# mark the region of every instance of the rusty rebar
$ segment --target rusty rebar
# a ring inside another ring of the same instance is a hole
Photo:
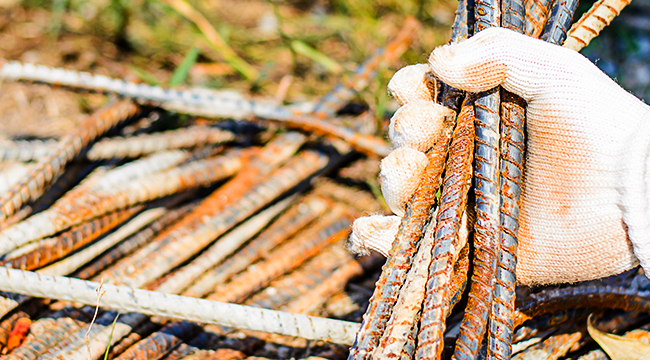
[[[314,224],[290,241],[282,245],[269,254],[268,259],[258,264],[254,267],[235,277],[225,285],[217,288],[214,293],[206,297],[210,300],[223,302],[240,303],[253,293],[264,287],[274,279],[299,265],[319,252],[327,245],[345,238],[348,234],[348,226],[352,223],[344,208],[334,207]]]
[[[50,156],[44,159],[19,183],[0,197],[0,222],[6,219],[17,211],[34,196],[34,194],[40,191],[62,172],[66,164],[73,158],[87,145],[99,136],[103,135],[108,130],[138,112],[138,107],[129,100],[122,100],[101,109],[86,118],[83,123],[70,134],[60,138],[57,151]]]
[[[401,223],[399,231],[390,253],[390,257],[384,267],[367,310],[360,330],[350,353],[349,359],[369,359],[374,351],[384,330],[392,308],[397,300],[399,289],[403,283],[422,235],[423,229],[432,216],[431,211],[434,206],[436,194],[440,186],[443,169],[455,121],[455,115],[445,117],[440,139],[426,155],[429,161],[418,189],[407,206],[406,213]]]
[[[173,209],[169,210],[159,218],[143,229],[123,241],[113,248],[106,252],[98,258],[94,260],[75,274],[75,276],[81,279],[88,279],[126,255],[131,253],[149,241],[164,228],[170,225],[193,209],[197,205],[196,201]]]
[[[442,341],[446,326],[445,321],[448,311],[447,306],[450,293],[449,284],[452,280],[453,268],[460,242],[459,235],[462,217],[465,210],[472,177],[472,163],[475,133],[474,126],[475,119],[473,99],[467,96],[464,101],[452,137],[440,201],[441,205],[437,216],[432,260],[428,268],[428,279],[426,287],[426,294],[422,310],[421,322],[418,337],[418,357],[433,358],[440,355],[444,345]]]
[[[514,319],[515,326],[519,326],[525,321],[543,314],[573,308],[584,308],[617,309],[650,314],[650,292],[634,290],[624,286],[579,285],[558,289],[552,289],[533,294],[518,302]]]
[[[161,329],[141,340],[128,349],[115,359],[121,360],[132,359],[153,360],[162,358],[166,354],[173,349],[178,346],[184,341],[188,340],[199,331],[199,326],[194,323],[182,321],[173,321],[166,325]]]
[[[474,238],[475,258],[468,304],[461,325],[461,329],[454,352],[454,359],[472,359],[476,357],[485,333],[493,297],[494,283],[499,253],[499,210],[500,206],[499,163],[500,118],[499,113],[500,99],[499,88],[479,94],[475,102],[475,117],[476,135],[474,165],[474,190],[476,198],[476,218]],[[491,27],[500,27],[500,0],[477,0],[475,4],[475,33]]]
[[[249,189],[240,197],[227,193],[223,193],[218,190],[210,196],[213,201],[224,202],[214,194],[230,196],[227,200],[234,203],[211,215],[200,218],[198,224],[191,228],[178,229],[166,235],[164,233],[158,236],[161,240],[152,248],[143,248],[138,251],[143,254],[127,258],[97,276],[118,284],[123,284],[135,287],[144,286],[186,260],[204,248],[230,228],[254,213],[280,195],[325,166],[329,159],[322,154],[310,151],[303,151],[269,176],[265,181],[254,187]],[[206,210],[197,207],[189,216]],[[210,200],[204,200],[203,204],[210,204]]]
[[[579,0],[556,0],[551,9],[549,17],[543,32],[540,38],[543,40],[556,45],[562,45],[567,37],[567,33],[572,21],[575,11],[577,8]]]
[[[136,157],[164,150],[190,148],[198,145],[222,143],[234,140],[234,134],[230,132],[207,126],[189,126],[189,127],[166,131],[161,133],[143,134],[130,137],[115,137],[102,139],[93,145],[86,154],[86,158],[90,160],[96,160],[114,158]]]
[[[340,267],[350,260],[351,256],[344,248],[343,243],[333,243],[323,249],[317,254],[299,267],[291,272],[270,282],[265,288],[248,299],[245,304],[272,309],[277,309],[288,302],[305,294],[310,293],[320,284],[328,279],[336,269]]]
[[[289,209],[253,240],[234,255],[201,276],[183,292],[184,296],[202,297],[208,294],[218,285],[222,284],[231,276],[243,270],[251,264],[269,253],[274,248],[306,226],[326,211],[333,204],[324,198],[316,195],[309,195],[300,202]]]
[[[5,266],[25,270],[33,270],[47,265],[64,257],[74,251],[86,245],[119,225],[143,209],[143,205],[137,206],[114,212],[71,228],[71,229],[58,236],[40,241],[35,244],[37,247],[30,251],[14,256],[10,252],[6,260],[0,261],[0,266]],[[20,248],[16,251],[22,252]]]
[[[496,282],[494,286],[494,297],[491,309],[488,342],[488,359],[495,359],[504,360],[510,358],[512,350],[513,315],[515,304],[515,295],[517,254],[520,198],[523,182],[522,176],[525,151],[524,127],[525,123],[525,101],[517,96],[502,90],[501,115],[500,190],[501,199],[500,214],[500,252],[496,272]]]
[[[543,31],[553,2],[552,0],[525,0],[525,34],[534,38],[539,38]]]

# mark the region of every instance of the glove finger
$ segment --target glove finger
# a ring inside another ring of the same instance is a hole
[[[433,102],[436,94],[436,85],[435,80],[432,75],[428,64],[417,64],[404,67],[394,74],[387,86],[389,92],[397,101],[401,105],[405,105],[411,101],[418,100]]]
[[[392,152],[380,162],[380,180],[382,192],[387,204],[393,213],[401,217],[404,216],[406,205],[415,192],[421,180],[422,175],[428,163],[428,159],[424,153],[408,148],[398,148]]]
[[[365,256],[369,254],[369,250],[373,250],[378,252],[387,257],[398,232],[401,219],[399,216],[395,216],[371,215],[373,216],[361,217],[355,220],[352,226],[352,232],[348,240],[347,247],[348,251],[354,254]]]
[[[398,109],[391,119],[389,127],[389,137],[396,148],[407,147],[417,150],[421,152],[425,152],[432,147],[440,135],[442,130],[444,117],[454,114],[451,110],[443,106],[430,101],[420,100],[413,100]]]
[[[492,28],[482,31],[464,42],[442,46],[434,49],[429,58],[430,67],[435,76],[449,85],[470,92],[482,92],[501,85],[507,90],[520,96],[529,102],[539,95],[547,94],[560,84],[570,83],[575,84],[585,84],[594,79],[584,79],[585,71],[589,72],[590,76],[607,78],[590,61],[574,51],[523,35],[504,28]]]

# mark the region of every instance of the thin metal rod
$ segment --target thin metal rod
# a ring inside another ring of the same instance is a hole
[[[359,324],[343,321],[307,316],[240,305],[217,302],[107,284],[103,284],[101,288],[104,292],[99,302],[100,306],[121,311],[139,312],[144,314],[219,325],[242,329],[300,337],[312,340],[322,340],[345,345],[352,344]],[[31,272],[0,267],[0,290],[36,297],[71,301],[93,306],[97,305],[97,294],[96,289],[100,287],[99,283],[57,276],[44,275]]]

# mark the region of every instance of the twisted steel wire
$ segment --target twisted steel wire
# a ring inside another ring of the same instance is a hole
[[[440,186],[442,174],[450,140],[455,122],[455,115],[446,117],[443,121],[443,128],[439,140],[427,154],[429,163],[425,170],[421,183],[408,205],[388,260],[384,267],[365,315],[354,345],[350,351],[349,359],[370,359],[384,330],[392,308],[397,300],[399,289],[403,283],[421,238],[424,227],[429,222],[437,193]]]
[[[457,124],[453,134],[446,166],[446,171],[435,230],[435,239],[432,251],[432,259],[428,269],[428,280],[426,286],[426,294],[423,305],[418,336],[417,358],[435,358],[440,356],[444,345],[442,341],[446,326],[445,319],[449,312],[447,301],[451,294],[449,284],[452,280],[452,274],[454,263],[458,255],[456,251],[460,241],[459,234],[461,219],[467,203],[467,197],[471,182],[475,131],[474,126],[475,117],[474,113],[473,98],[466,97],[457,120]]]
[[[63,172],[65,165],[81,151],[87,145],[110,129],[133,115],[138,111],[138,107],[129,100],[123,100],[107,106],[99,110],[85,119],[81,125],[72,132],[59,140],[58,149],[50,156],[44,159],[26,176],[10,190],[0,196],[0,223],[14,214],[25,204]]]

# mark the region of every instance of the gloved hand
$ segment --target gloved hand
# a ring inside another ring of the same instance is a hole
[[[395,217],[379,230],[385,240],[376,242],[376,227],[366,219],[355,222],[351,242],[359,248],[376,246],[394,238],[406,203],[416,188],[426,161],[423,153],[435,140],[446,109],[432,103],[426,73],[429,69],[440,81],[469,92],[481,92],[499,85],[527,101],[527,146],[521,199],[517,275],[518,283],[528,285],[584,281],[616,274],[640,264],[650,274],[650,107],[624,90],[579,53],[501,28],[487,29],[461,43],[442,46],[432,52],[428,65],[417,65],[400,70],[391,81],[389,89],[403,106],[395,113],[389,134],[396,148],[381,164],[382,191]],[[429,137],[425,145],[421,137]]]

